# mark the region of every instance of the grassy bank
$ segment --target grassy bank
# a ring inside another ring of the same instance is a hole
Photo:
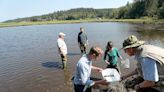
[[[56,21],[57,20],[51,21],[47,21],[33,22],[16,22],[4,23],[0,23],[0,27],[6,27],[21,26],[36,25],[51,24],[60,24],[75,23],[80,23],[85,22],[83,23],[88,22],[125,22],[132,23],[147,24],[162,24],[164,23],[164,19],[159,20],[147,19],[146,19],[142,18],[144,19],[95,19],[81,20],[64,20],[58,21],[60,20]]]

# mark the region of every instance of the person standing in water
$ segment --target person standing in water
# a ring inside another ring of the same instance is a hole
[[[66,69],[67,64],[66,66],[67,62],[67,46],[64,40],[65,35],[66,36],[62,31],[61,33],[60,31],[59,36],[57,40],[57,45],[60,56],[61,56],[62,64],[63,67],[61,68],[65,69]]]
[[[81,26],[80,31],[78,34],[78,44],[81,51],[81,54],[86,54],[86,50],[88,41],[87,35],[84,31],[84,27],[83,29]]]
[[[106,69],[107,68],[113,68],[117,70],[119,73],[118,64],[117,65],[118,61],[117,57],[121,58],[119,59],[122,60],[122,58],[118,51],[119,50],[115,47],[113,47],[113,42],[111,41],[110,40],[107,44],[104,56],[104,60],[107,65]]]

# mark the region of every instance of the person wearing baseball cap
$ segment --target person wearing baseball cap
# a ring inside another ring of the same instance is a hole
[[[67,62],[67,46],[64,40],[64,37],[67,35],[62,32],[60,32],[57,40],[57,45],[59,53],[61,57],[63,67],[62,65],[63,70],[64,69],[66,69],[66,68],[67,64],[66,66]]]
[[[65,36],[67,35],[62,32],[61,33],[60,31],[59,36]]]

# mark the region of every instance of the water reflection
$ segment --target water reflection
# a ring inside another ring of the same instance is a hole
[[[139,30],[141,31],[137,31],[140,35],[141,39],[148,41],[147,42],[147,43],[155,45],[162,47],[164,47],[164,32],[163,31],[151,30]]]
[[[42,66],[49,68],[51,68],[62,69],[61,65],[62,67],[62,63],[60,62],[44,62],[46,63],[42,63]]]
[[[81,53],[68,53],[68,57],[69,56],[81,55]]]
[[[72,92],[73,89],[72,84],[72,79],[71,81],[72,76],[70,70],[68,69],[63,70],[64,72],[64,83],[63,87],[66,87],[67,92]]]
[[[73,88],[72,83],[70,79],[75,71],[77,61],[78,61],[81,55],[77,42],[77,37],[80,27],[84,27],[88,36],[89,44],[88,48],[94,45],[99,46],[105,49],[106,44],[109,40],[112,41],[117,48],[121,48],[123,40],[128,36],[133,34],[142,39],[145,40],[149,43],[160,46],[164,46],[164,32],[144,30],[145,31],[135,31],[139,30],[135,25],[126,23],[110,22],[104,22],[102,23],[88,23],[66,24],[60,24],[44,25],[26,26],[6,28],[0,28],[0,75],[0,92],[73,92]],[[66,33],[66,43],[68,47],[68,70],[61,69],[61,59],[58,53],[57,45],[55,44],[60,31]],[[94,65],[104,67],[106,63],[102,62],[95,62]],[[125,71],[125,73],[131,71],[133,67]]]

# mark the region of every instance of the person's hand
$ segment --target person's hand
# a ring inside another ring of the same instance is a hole
[[[110,83],[108,82],[107,81],[103,79],[104,80],[99,80],[95,82],[95,84],[108,85]]]
[[[102,68],[98,68],[98,72],[102,72],[103,69]]]
[[[125,80],[127,77],[126,75],[125,75],[121,77],[121,81]]]
[[[100,84],[105,85],[109,85],[110,83],[103,79],[102,81],[101,79],[102,83]]]
[[[110,63],[106,60],[104,61],[107,63],[105,64],[110,65]]]
[[[139,90],[140,89],[140,85],[138,84],[134,86],[135,91],[136,90]]]
[[[123,60],[121,60],[121,64],[125,64],[125,61]]]

